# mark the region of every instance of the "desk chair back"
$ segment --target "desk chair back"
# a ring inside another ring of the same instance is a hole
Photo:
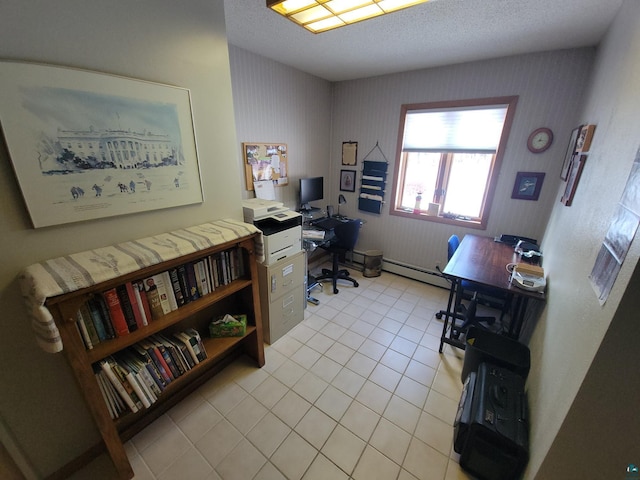
[[[329,246],[324,247],[332,256],[332,269],[323,269],[321,275],[316,277],[317,281],[324,280],[331,280],[334,294],[338,294],[337,282],[340,280],[351,282],[355,288],[359,286],[357,281],[351,277],[348,270],[339,268],[339,259],[348,251],[353,249],[357,241],[362,222],[359,218],[354,220],[350,220],[339,225],[334,228],[334,233],[336,237],[335,241],[332,241]]]
[[[449,261],[459,246],[460,242],[459,237],[453,233],[448,240],[448,259]]]
[[[334,232],[336,236],[336,240],[330,247],[337,249],[342,249],[346,252],[354,248],[358,238],[360,229],[362,223],[360,219],[354,219],[343,223],[334,228]]]

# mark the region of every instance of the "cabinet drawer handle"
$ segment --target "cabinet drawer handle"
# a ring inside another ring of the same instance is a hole
[[[294,299],[294,296],[292,295],[289,296],[283,299],[283,308],[285,308],[289,306],[293,303]]]

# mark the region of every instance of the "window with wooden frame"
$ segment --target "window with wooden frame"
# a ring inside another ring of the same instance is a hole
[[[500,167],[518,96],[406,105],[402,105],[390,214],[441,223],[460,224],[468,227],[482,229],[486,227]]]

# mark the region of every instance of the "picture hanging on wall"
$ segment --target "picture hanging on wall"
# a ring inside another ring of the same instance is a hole
[[[280,143],[269,143],[247,142],[242,144],[245,168],[246,186],[246,190],[254,190],[254,182],[261,182],[271,180],[275,186],[283,186],[288,185],[288,158],[287,145]]]
[[[357,162],[357,153],[358,143],[354,141],[342,142],[342,165],[351,166],[355,166]]]
[[[356,175],[356,171],[352,170],[341,170],[340,185],[340,190],[342,191],[355,192]]]
[[[576,143],[576,152],[588,152],[590,148],[592,141],[596,125],[583,125],[580,130]]]
[[[532,200],[537,201],[539,197],[545,175],[545,172],[517,172],[516,177],[511,197],[515,199]]]
[[[588,155],[576,154],[572,160],[566,185],[564,194],[561,198],[561,202],[566,206],[571,206],[582,171]]]
[[[582,127],[582,125],[572,130],[572,131],[563,162],[560,176],[562,180],[566,180],[568,175],[569,168],[572,160],[575,154],[575,152],[578,136]]]
[[[189,89],[83,70],[18,62],[0,62],[0,121],[8,150],[21,191],[34,228],[43,227],[198,203],[203,199]]]

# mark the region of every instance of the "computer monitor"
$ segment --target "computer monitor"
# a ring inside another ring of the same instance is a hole
[[[323,177],[312,177],[310,178],[300,178],[300,209],[309,211],[313,209],[309,202],[321,200],[323,199]]]

